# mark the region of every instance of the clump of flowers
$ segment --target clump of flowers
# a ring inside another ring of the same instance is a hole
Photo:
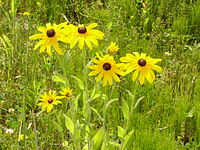
[[[143,85],[146,78],[149,83],[153,83],[153,82],[155,79],[155,75],[153,71],[151,70],[156,70],[158,72],[162,72],[162,68],[159,66],[154,64],[161,61],[163,59],[154,59],[150,57],[143,53],[139,54],[138,52],[135,52],[132,54],[129,53],[125,55],[127,56],[125,57],[120,58],[121,62],[127,63],[126,64],[126,74],[130,73],[130,72],[134,71],[133,76],[132,74],[132,79],[134,82],[137,78],[139,73],[139,81],[141,85]]]
[[[51,46],[53,46],[55,50],[58,54],[63,54],[63,53],[58,44],[58,41],[61,41],[67,43],[68,41],[67,37],[63,34],[63,26],[66,24],[64,23],[57,25],[54,23],[52,26],[51,23],[48,23],[47,22],[46,27],[39,27],[38,30],[39,31],[43,33],[33,35],[28,38],[32,40],[40,39],[38,43],[34,46],[34,50],[35,50],[41,46],[40,50],[39,50],[41,53],[47,50],[47,54],[50,56],[52,55],[51,48]]]
[[[79,49],[83,49],[85,43],[91,51],[93,48],[92,44],[95,44],[93,45],[98,46],[98,40],[102,40],[104,35],[104,33],[96,29],[92,29],[95,28],[97,25],[97,23],[93,23],[91,24],[87,26],[86,26],[82,24],[78,26],[72,25],[72,24],[68,26],[70,30],[70,35],[69,33],[70,41],[70,48],[73,48],[76,44],[77,42],[78,44]]]
[[[110,85],[114,84],[113,83],[113,78],[116,82],[120,82],[120,80],[119,76],[125,75],[125,73],[119,68],[121,68],[121,64],[117,64],[114,59],[113,56],[107,55],[101,57],[97,52],[96,55],[98,59],[94,58],[93,57],[92,61],[97,64],[95,65],[90,65],[89,68],[94,70],[88,74],[90,75],[88,76],[94,76],[98,74],[97,79],[96,77],[96,82],[99,82],[103,77],[103,86]]]
[[[73,90],[69,88],[63,88],[65,89],[61,89],[63,90],[59,92],[62,96],[59,97],[67,99],[69,100],[72,96],[72,94]]]
[[[57,96],[55,91],[51,91],[51,90],[47,93],[45,92],[42,96],[41,94],[41,99],[38,100],[43,101],[41,102],[37,105],[42,107],[42,111],[43,110],[47,108],[47,112],[50,112],[52,109],[54,104],[55,105],[63,103],[57,99],[61,99],[63,97]]]
[[[119,49],[118,45],[115,44],[117,43],[112,42],[111,43],[107,49],[108,52],[111,53],[117,53]]]

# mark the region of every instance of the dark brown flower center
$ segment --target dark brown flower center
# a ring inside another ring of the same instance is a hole
[[[53,99],[49,99],[48,102],[50,105],[53,101]]]
[[[55,31],[53,29],[49,29],[46,33],[48,37],[53,37],[55,35]]]
[[[70,94],[68,93],[65,94],[66,97],[70,97]]]
[[[87,32],[87,31],[86,27],[79,27],[78,29],[78,33],[79,33],[83,34]]]
[[[138,64],[141,66],[145,66],[146,65],[146,61],[147,60],[142,59],[138,60]]]
[[[107,71],[111,69],[111,65],[108,63],[104,63],[103,65],[103,69]]]

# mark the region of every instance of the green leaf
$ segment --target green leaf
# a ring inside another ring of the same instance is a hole
[[[91,110],[96,113],[96,114],[101,120],[102,122],[103,120],[103,119],[96,109],[92,107],[90,107]]]
[[[106,110],[108,108],[111,103],[118,100],[118,98],[114,99],[112,99],[106,102],[105,107],[106,105]]]
[[[123,138],[124,137],[125,131],[122,127],[118,126],[118,137]]]
[[[100,149],[103,142],[104,136],[104,128],[100,128],[102,129],[99,129],[95,136],[93,138],[94,145],[93,146],[93,150],[99,150]]]
[[[64,115],[65,119],[65,125],[69,131],[73,134],[74,134],[74,123],[73,122],[68,116]]]
[[[83,148],[82,150],[88,150],[88,144],[86,144]]]
[[[142,96],[142,97],[138,99],[133,108],[134,110],[136,108],[142,99],[144,99],[144,96]]]
[[[130,149],[131,144],[132,146],[132,142],[133,140],[132,139],[134,130],[133,130],[129,132],[127,136],[126,134],[123,145],[122,150],[126,150]]]
[[[53,81],[63,83],[65,86],[67,82],[67,79],[61,75],[54,75],[52,78]]]
[[[109,144],[113,145],[112,146],[120,148],[121,146],[119,143],[115,142],[109,141]]]
[[[84,85],[83,81],[78,78],[74,76],[72,76],[77,82],[80,89],[83,90],[84,90]]]
[[[129,119],[129,107],[126,101],[124,100],[122,101],[123,105],[122,103],[122,109],[123,115],[125,119]]]

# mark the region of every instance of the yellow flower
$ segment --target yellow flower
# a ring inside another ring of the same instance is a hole
[[[29,12],[25,12],[21,15],[28,16],[31,14]]]
[[[40,1],[39,3],[38,1],[37,4],[40,8],[41,4]]]
[[[24,134],[20,134],[18,138],[18,141],[21,141],[25,139],[23,138],[28,139],[28,136],[25,136],[24,138]]]
[[[47,112],[50,112],[52,109],[54,104],[57,105],[57,104],[61,104],[62,102],[56,99],[60,99],[60,97],[56,95],[56,93],[57,92],[53,91],[50,90],[47,95],[46,91],[41,97],[42,98],[38,100],[43,101],[39,103],[38,106],[42,106],[42,110],[45,110],[43,109],[47,108]]]
[[[51,50],[51,46],[52,44],[54,48],[58,54],[63,54],[62,50],[59,48],[58,41],[61,41],[66,43],[68,42],[67,38],[62,32],[63,29],[62,29],[65,24],[66,23],[64,23],[57,25],[54,23],[52,26],[51,23],[47,23],[49,24],[46,24],[46,28],[44,27],[39,27],[38,30],[43,33],[33,35],[28,38],[32,40],[38,39],[42,39],[35,45],[34,50],[41,46],[40,51],[41,53],[45,51],[46,48],[49,56],[53,55],[52,54]]]
[[[91,51],[93,49],[92,44],[95,44],[93,45],[98,46],[98,41],[97,39],[101,40],[102,38],[103,40],[104,33],[98,30],[94,29],[93,28],[97,26],[97,23],[93,23],[87,26],[81,25],[78,26],[78,27],[71,24],[70,26],[69,24],[70,30],[70,36],[69,34],[70,40],[70,48],[73,48],[76,44],[78,41],[78,45],[79,49],[83,49],[84,45],[85,42],[87,46],[88,46]]]
[[[103,77],[103,86],[106,86],[107,84],[112,85],[113,83],[113,78],[116,82],[120,82],[119,76],[124,75],[126,74],[118,67],[121,67],[121,64],[116,64],[115,60],[114,60],[113,56],[107,55],[103,56],[105,57],[100,57],[98,53],[96,54],[98,59],[94,58],[93,57],[92,61],[97,64],[95,65],[90,65],[89,67],[90,69],[94,69],[95,70],[91,72],[90,71],[89,76],[93,76],[98,74],[97,79],[96,77],[96,82],[99,82]]]
[[[63,90],[59,92],[62,96],[59,97],[63,98],[70,99],[72,95],[72,92],[73,90],[69,88],[63,88],[65,89],[61,89]]]
[[[114,53],[118,52],[119,46],[118,48],[118,44],[117,46],[116,43],[111,42],[110,46],[108,47],[107,51],[111,53]]]
[[[146,54],[141,53],[141,55],[137,52],[135,52],[132,54],[129,53],[125,55],[127,56],[125,57],[120,58],[121,61],[127,63],[126,66],[126,73],[131,73],[134,69],[135,71],[132,76],[132,80],[135,81],[138,75],[138,73],[140,73],[139,77],[139,81],[141,85],[144,84],[145,78],[146,78],[148,82],[153,83],[153,82],[155,79],[155,75],[153,71],[151,70],[156,70],[158,72],[162,72],[162,68],[159,66],[155,65],[156,63],[161,61],[163,59],[154,59],[148,56],[146,56]]]

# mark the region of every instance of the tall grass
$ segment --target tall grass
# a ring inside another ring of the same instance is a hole
[[[164,149],[169,150],[180,149],[200,149],[200,119],[199,115],[200,101],[200,48],[199,44],[200,38],[200,2],[196,0],[159,0],[155,1],[143,0],[71,0],[52,1],[48,0],[29,1],[25,0],[9,0],[0,2],[0,110],[0,149],[71,149],[78,150],[85,149],[97,150],[95,149],[110,150],[120,149],[127,150],[147,150]],[[143,52],[152,57],[164,59],[160,64],[164,70],[161,74],[156,74],[156,81],[152,84],[146,83],[142,86],[131,80],[131,75],[121,77],[121,82],[104,88],[100,83],[96,83],[94,77],[86,77],[89,71],[86,67],[97,51],[104,54],[111,41],[116,42],[119,46],[119,53],[114,56],[117,61],[128,52]],[[75,24],[88,24],[94,22],[98,23],[98,29],[105,33],[105,39],[99,42],[99,46],[90,51],[86,48],[82,51],[76,47],[70,50],[68,44],[60,44],[65,53],[62,57],[55,53],[50,57],[33,50],[36,41],[31,41],[27,38],[36,33],[38,26],[44,26],[47,22],[60,23],[66,21]],[[41,94],[49,90],[59,91],[64,85],[73,89],[73,97],[68,101],[63,101],[62,105],[56,107],[48,114],[37,106]],[[14,129],[14,134],[6,134],[6,129]],[[24,16],[23,12],[30,12],[30,16]],[[169,51],[170,57],[164,53]],[[23,134],[24,138],[18,139]]]

